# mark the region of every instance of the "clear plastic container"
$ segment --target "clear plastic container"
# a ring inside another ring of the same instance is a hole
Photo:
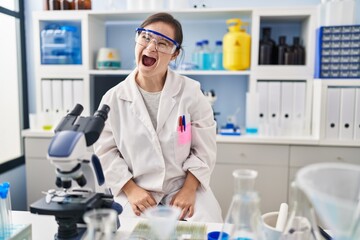
[[[209,47],[209,41],[207,40],[203,40],[203,47],[201,52],[200,53],[199,61],[200,63],[200,70],[211,70],[212,60],[212,55],[211,51]]]
[[[352,164],[340,163],[321,163],[309,165],[299,170],[296,178],[296,182],[300,189],[304,191],[312,203],[316,211],[326,228],[330,229],[334,234],[334,239],[349,240],[360,239],[360,166]]]
[[[45,27],[41,32],[41,64],[82,64],[81,43],[81,32],[80,27],[73,25],[68,25],[50,24]]]

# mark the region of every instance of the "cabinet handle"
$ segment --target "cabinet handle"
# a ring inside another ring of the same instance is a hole
[[[244,153],[240,153],[240,156],[244,158],[246,157],[246,154]]]
[[[338,160],[336,161],[345,162],[345,160],[341,157],[339,155],[336,159]]]

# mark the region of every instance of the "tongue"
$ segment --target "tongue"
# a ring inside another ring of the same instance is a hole
[[[152,66],[156,61],[156,59],[151,57],[143,56],[143,64],[146,66]]]

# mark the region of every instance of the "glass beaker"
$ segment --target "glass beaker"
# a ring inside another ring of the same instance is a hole
[[[83,239],[90,240],[111,240],[115,238],[115,234],[117,229],[117,219],[118,213],[113,209],[94,209],[89,211],[84,214],[84,220],[87,225],[87,230],[85,234]]]
[[[292,199],[291,204],[291,210],[289,218],[282,235],[280,240],[319,240],[321,239],[316,220],[315,210],[304,193],[298,188],[295,182],[292,182],[291,187],[291,193]]]
[[[262,229],[260,207],[259,209],[260,199],[257,193],[254,189],[255,181],[258,174],[257,171],[246,169],[238,169],[233,172],[235,190],[230,207],[228,211],[222,231],[229,234],[229,240],[261,240],[265,239],[263,233]],[[222,234],[219,239],[222,239]]]

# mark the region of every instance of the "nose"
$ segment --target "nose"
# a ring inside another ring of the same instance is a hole
[[[147,49],[153,51],[157,50],[157,43],[155,39],[152,39],[148,44],[146,48]]]

